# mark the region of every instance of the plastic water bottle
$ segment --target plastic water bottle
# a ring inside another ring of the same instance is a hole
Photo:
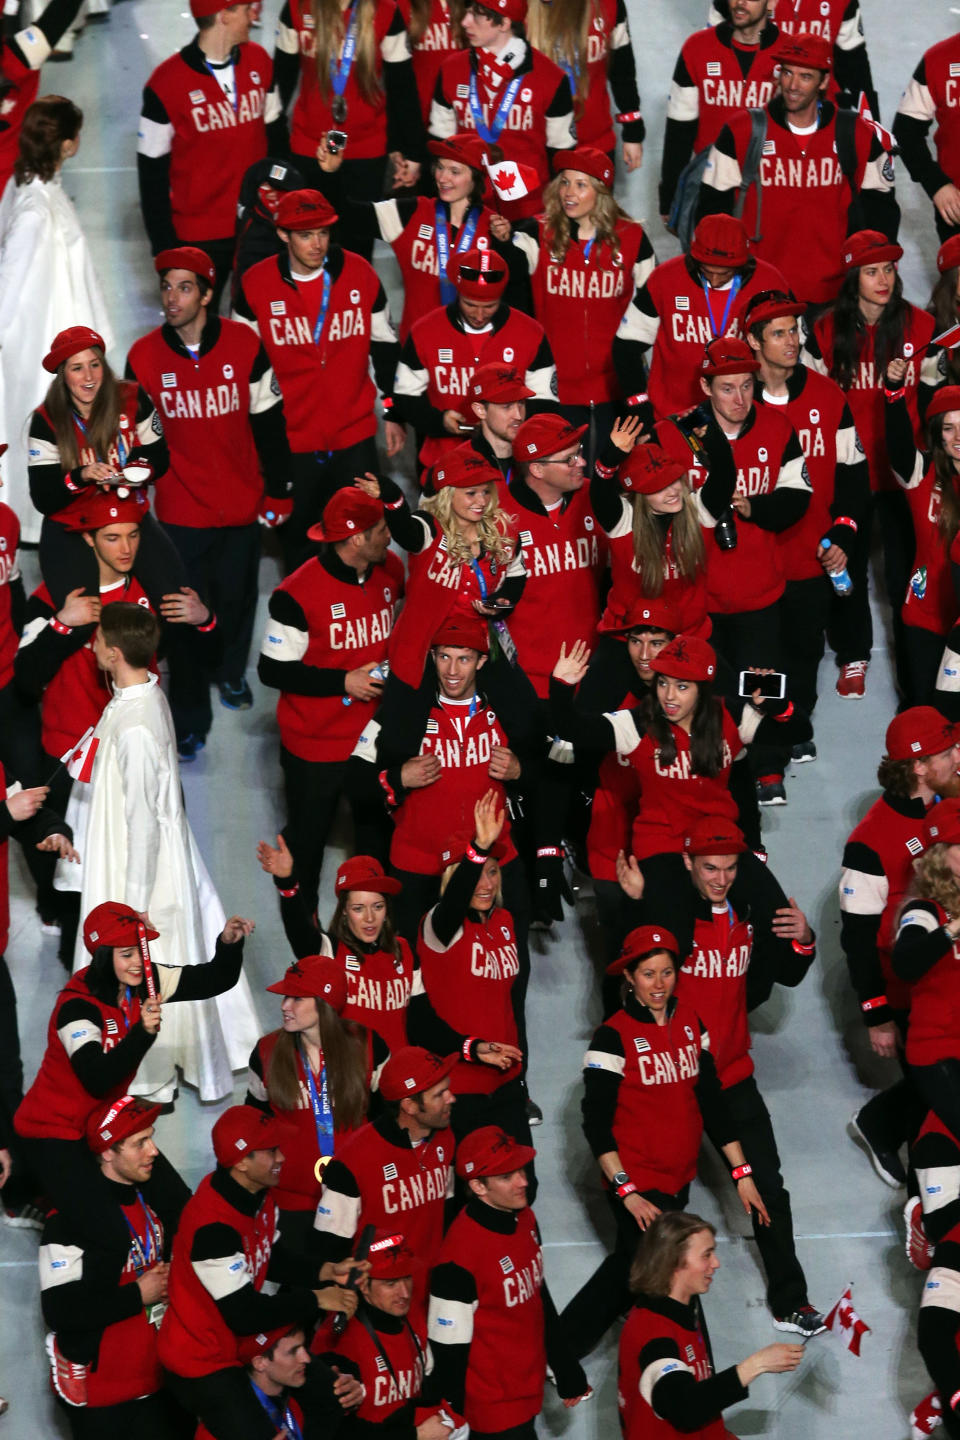
[[[385,660],[378,663],[369,673],[369,678],[374,681],[385,681],[389,673],[389,661]],[[342,704],[347,707],[353,703],[352,697],[346,695],[342,697]]]
[[[851,594],[853,590],[853,583],[846,567],[838,572],[827,572],[830,580],[836,593],[841,596],[845,596]],[[832,546],[832,542],[827,537],[821,540],[822,546],[829,550]]]

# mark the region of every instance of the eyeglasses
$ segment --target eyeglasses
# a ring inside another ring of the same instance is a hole
[[[544,462],[574,468],[583,458],[583,452],[582,447],[578,447],[576,451],[564,458],[551,458]]]

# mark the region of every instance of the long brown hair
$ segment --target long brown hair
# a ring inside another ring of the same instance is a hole
[[[121,415],[136,389],[131,383],[118,379],[99,347],[90,347],[102,362],[103,382],[92,405],[90,417],[86,420],[85,449],[90,449],[105,462],[111,446],[115,444]],[[54,432],[62,466],[66,471],[75,468],[80,462],[80,453],[74,421],[75,411],[73,401],[64,378],[66,361],[59,367],[46,393],[44,405]]]
[[[538,0],[530,0],[526,23],[527,33],[530,43],[557,64],[564,62],[575,67],[576,87],[574,98],[575,113],[580,113],[587,93],[589,79],[587,71],[588,39],[594,12],[593,0],[551,0],[551,4]]]
[[[935,318],[935,334],[939,334],[956,323],[960,314],[957,296],[960,267],[954,266],[941,274],[933,288],[926,310]],[[939,358],[946,384],[960,384],[960,350],[942,350]]]
[[[14,165],[14,174],[17,186],[25,185],[35,178],[46,182],[53,178],[61,162],[61,149],[64,141],[74,140],[79,136],[83,121],[83,112],[68,98],[58,95],[46,95],[35,101],[25,112],[18,144],[18,155]]]
[[[634,1294],[640,1293],[652,1296],[668,1296],[677,1270],[682,1264],[688,1244],[694,1235],[704,1231],[716,1235],[715,1227],[697,1215],[686,1212],[665,1211],[660,1213],[642,1234],[630,1272],[629,1287]]]
[[[410,18],[408,28],[411,46],[415,47],[421,40],[429,23],[433,0],[409,0]],[[464,49],[466,44],[462,28],[462,22],[465,6],[462,0],[446,0],[450,21],[450,35],[455,49]]]
[[[328,932],[336,939],[348,946],[356,946],[358,942],[350,927],[347,911],[351,891],[345,891],[338,898]],[[377,944],[380,950],[393,954],[398,960],[401,955],[400,945],[392,919],[389,897],[383,896],[387,908]]]
[[[948,554],[960,527],[960,496],[957,491],[960,486],[960,476],[951,458],[947,455],[943,443],[943,415],[936,415],[929,421],[928,430],[932,450],[935,475],[935,488],[939,492],[940,506],[937,524],[944,550]]]
[[[319,90],[322,97],[327,101],[332,93],[330,74],[330,60],[339,58],[346,31],[343,11],[339,0],[310,0],[314,20],[315,60]],[[376,0],[355,0],[357,17],[356,46],[353,71],[360,93],[369,104],[376,104],[383,94],[383,85],[378,70],[378,47],[375,30]]]
[[[723,725],[723,704],[715,694],[713,682],[697,681],[698,691],[689,737],[691,766],[694,774],[713,778],[723,769],[724,748]],[[658,750],[659,762],[666,767],[673,765],[677,758],[677,745],[672,725],[665,715],[659,702],[657,686],[655,682],[639,707],[641,725],[653,740]]]
[[[596,196],[592,217],[596,232],[596,243],[607,246],[615,260],[620,254],[620,244],[616,229],[617,220],[630,218],[621,208],[610,191],[592,176],[587,176]],[[571,242],[571,232],[570,221],[563,209],[560,198],[560,186],[561,176],[557,175],[544,190],[545,230],[545,240],[552,256],[559,260],[564,258]],[[538,0],[541,8],[550,8]]]
[[[365,1118],[368,1100],[367,1065],[367,1028],[343,1019],[322,999],[316,998],[321,1046],[336,1130],[355,1129]],[[282,1031],[277,1036],[267,1069],[266,1085],[271,1104],[279,1110],[292,1111],[298,1108],[301,1097],[300,1071],[297,1063],[298,1041],[295,1035]]]
[[[655,598],[662,593],[665,578],[666,558],[666,534],[646,496],[639,494],[631,497],[633,512],[632,528],[635,564],[644,597]],[[673,558],[682,577],[692,581],[705,566],[705,545],[692,494],[687,487],[682,510],[672,517],[669,529],[672,542]]]

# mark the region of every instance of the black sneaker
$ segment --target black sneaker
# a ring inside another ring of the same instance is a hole
[[[190,734],[177,741],[178,755],[182,763],[189,763],[194,761],[199,753],[205,748],[205,738],[194,734]]]
[[[533,1099],[528,1096],[526,1103],[526,1118],[531,1128],[543,1124],[543,1113],[541,1109]]]
[[[793,764],[800,764],[814,762],[817,758],[817,750],[816,745],[812,740],[799,743],[792,747],[791,757]]]
[[[906,1184],[906,1173],[897,1152],[884,1149],[875,1136],[871,1138],[861,1124],[861,1112],[856,1112],[848,1124],[848,1134],[862,1144],[879,1178],[892,1188],[900,1188]]]
[[[760,778],[757,782],[757,798],[759,806],[776,806],[788,804],[782,775],[769,775]]]
[[[238,683],[226,682],[219,682],[218,687],[222,705],[233,710],[247,710],[253,707],[254,697],[249,685],[243,677]]]
[[[807,1304],[795,1311],[780,1317],[774,1317],[774,1327],[782,1331],[788,1331],[796,1333],[807,1339],[826,1330],[825,1317],[812,1306]]]

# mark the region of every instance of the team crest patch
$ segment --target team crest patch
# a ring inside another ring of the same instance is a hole
[[[956,63],[951,63],[949,66],[949,72],[951,79],[960,76],[960,64]]]
[[[456,87],[457,98],[467,98],[469,95],[469,86],[465,84],[461,84]]]
[[[637,1052],[641,1054],[649,1052],[652,1049],[649,1041],[642,1037],[634,1037],[634,1042]]]
[[[433,236],[433,229],[430,225],[424,224],[418,228],[418,238],[425,240],[430,240]]]
[[[116,1021],[112,1019],[107,1019],[105,1027],[108,1036],[118,1034],[118,1025]]]
[[[337,619],[341,619],[345,617],[346,613],[345,603],[337,602],[331,605],[331,617]]]
[[[287,173],[287,167],[282,165],[275,165],[271,167],[269,174],[271,179],[277,180],[281,180],[285,178]]]
[[[533,539],[532,532],[528,531],[520,531],[520,540],[522,545],[532,547],[533,543]]]
[[[177,384],[177,375],[173,372],[166,372],[162,374],[162,388],[174,388]]]
[[[688,1363],[694,1364],[696,1359],[693,1345],[687,1345],[685,1348],[685,1356]]]
[[[923,853],[923,843],[919,837],[914,836],[909,838],[906,842],[906,847],[911,855],[917,856]]]
[[[675,296],[675,309],[682,311],[689,311],[690,305],[690,300],[688,296],[683,295]]]
[[[270,302],[270,311],[272,316],[282,316],[286,315],[286,303],[282,300]]]
[[[528,88],[521,91],[520,98],[523,103],[530,103],[532,100],[532,91]]]
[[[708,76],[715,77],[719,76],[721,73],[721,64],[718,62],[708,62],[706,66],[706,72]]]
[[[205,98],[203,90],[194,90],[189,93],[190,102],[195,105],[203,103]]]
[[[352,289],[350,292],[350,301],[354,304],[359,304],[361,296],[359,289]]]
[[[427,720],[425,733],[430,734],[437,734],[439,731],[439,725],[437,720],[431,718]]]
[[[384,1166],[383,1167],[383,1178],[386,1180],[396,1180],[398,1177],[398,1173],[396,1165],[391,1162]]]
[[[345,969],[349,971],[359,971],[361,967],[359,959],[354,955],[347,955],[345,958]]]
[[[772,155],[776,153],[775,146],[775,141],[771,139],[772,140],[765,140],[763,144],[763,155]]]
[[[453,351],[449,348],[438,349],[437,355],[439,364],[453,364]]]
[[[811,424],[818,424],[820,419],[820,413],[818,409],[810,409],[809,416]]]
[[[378,1354],[376,1357],[376,1367],[380,1372],[384,1372],[388,1369],[386,1358],[382,1355]]]
[[[499,1263],[502,1272],[506,1275],[511,1274],[515,1268],[514,1263],[510,1257],[506,1256],[500,1258]]]

